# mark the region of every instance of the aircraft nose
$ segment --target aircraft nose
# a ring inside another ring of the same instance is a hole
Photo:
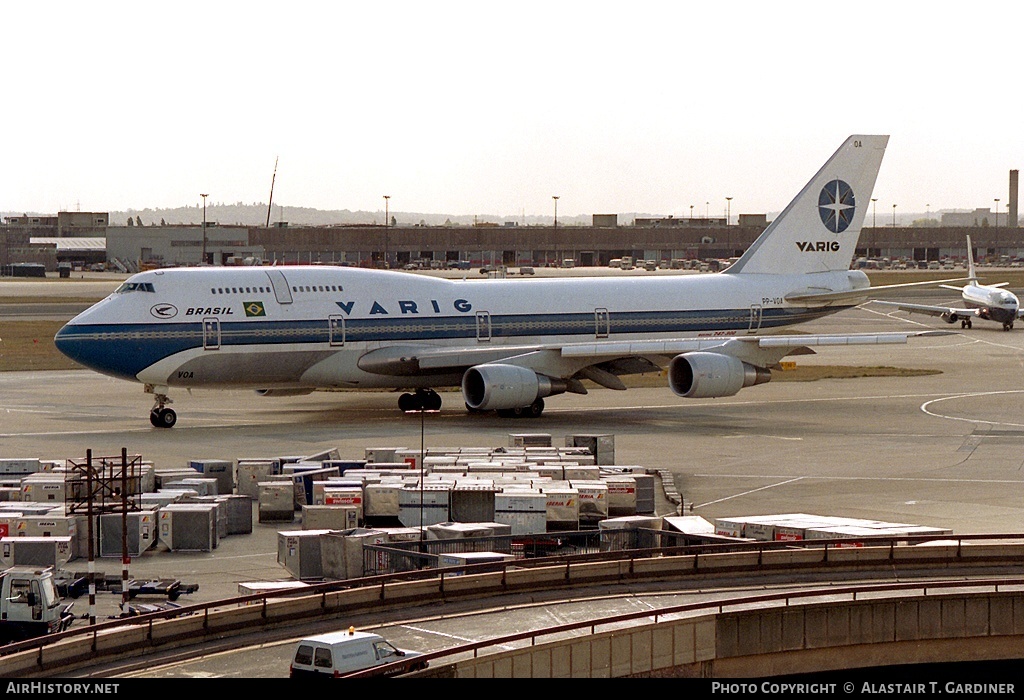
[[[126,371],[118,359],[118,354],[112,347],[98,339],[89,327],[70,323],[61,328],[54,337],[54,344],[58,351],[76,363],[107,375],[132,379],[133,375],[130,371]]]

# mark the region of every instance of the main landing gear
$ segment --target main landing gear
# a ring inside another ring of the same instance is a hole
[[[399,409],[403,412],[438,411],[441,408],[442,402],[441,398],[437,392],[431,389],[418,389],[413,393],[403,393],[399,398],[398,403]]]
[[[961,327],[965,329],[969,329],[972,328],[972,321],[969,319],[963,319],[961,322]],[[1004,326],[1005,328],[1005,323]]]
[[[159,428],[169,428],[174,426],[176,422],[176,414],[174,410],[166,407],[166,404],[172,403],[172,400],[164,393],[149,385],[144,388],[147,393],[153,393],[155,398],[154,406],[151,410],[150,415],[150,421],[153,426]],[[167,387],[161,387],[165,392]]]
[[[1003,324],[1003,329],[1004,331],[1008,331],[1012,330],[1014,325],[1013,321],[1010,321]]]
[[[534,418],[539,417],[542,413],[544,409],[544,402],[542,398],[537,398],[531,405],[512,409],[501,409],[497,410],[497,415],[503,417],[524,418],[522,417]]]

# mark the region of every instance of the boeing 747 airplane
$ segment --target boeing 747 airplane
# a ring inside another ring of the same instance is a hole
[[[1008,290],[1002,289],[1008,283],[1000,283],[989,285],[980,284],[977,277],[970,236],[967,237],[968,273],[968,283],[962,287],[955,287],[944,283],[937,286],[961,292],[964,307],[926,305],[901,302],[878,301],[877,303],[895,306],[899,309],[911,313],[920,313],[939,317],[948,323],[953,324],[960,320],[961,328],[970,329],[974,318],[978,318],[1001,323],[1004,331],[1012,330],[1015,321],[1024,315],[1017,296]]]
[[[880,290],[933,282],[872,288],[864,272],[849,270],[888,136],[854,135],[849,138],[731,268],[719,273],[632,278],[559,278],[524,280],[448,280],[395,271],[320,266],[188,268],[153,270],[133,275],[106,298],[73,319],[55,335],[56,348],[76,362],[107,375],[141,383],[156,398],[149,418],[155,427],[172,427],[177,420],[168,395],[171,388],[248,388],[265,396],[307,394],[319,388],[393,388],[406,391],[397,401],[403,411],[440,409],[438,387],[460,387],[467,410],[539,417],[547,397],[567,392],[587,394],[584,379],[611,389],[626,389],[621,376],[667,369],[667,385],[677,396],[691,398],[725,397],[769,380],[782,357],[813,353],[815,346],[906,343],[910,336],[943,335],[944,331],[823,335],[774,335],[767,332],[813,320],[865,302]]]

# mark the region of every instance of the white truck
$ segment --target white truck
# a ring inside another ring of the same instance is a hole
[[[0,645],[63,631],[70,627],[74,619],[71,609],[74,603],[64,604],[58,594],[53,568],[15,565],[0,572]]]
[[[322,634],[306,638],[298,642],[295,648],[290,666],[289,677],[294,679],[307,678],[337,678],[346,674],[405,659],[409,660],[423,655],[419,652],[397,648],[376,633],[358,632],[352,627],[345,631]],[[412,664],[413,668],[424,668],[428,664]]]

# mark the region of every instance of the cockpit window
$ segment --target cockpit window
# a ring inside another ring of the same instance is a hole
[[[125,282],[116,289],[115,293],[120,294],[139,291],[154,293],[155,291],[152,283],[142,282]]]

